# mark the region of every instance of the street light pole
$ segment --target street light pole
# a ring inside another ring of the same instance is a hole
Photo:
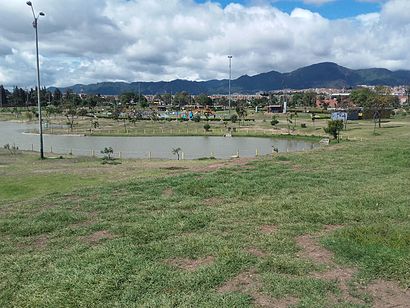
[[[231,111],[231,79],[232,77],[231,75],[232,71],[231,73],[232,63],[232,55],[230,55],[228,56],[229,62],[229,114]]]
[[[31,7],[31,8],[33,15],[34,20],[32,24],[34,29],[35,29],[36,45],[36,49],[37,71],[37,93],[38,107],[39,123],[40,145],[40,158],[44,160],[44,148],[43,139],[42,118],[41,106],[40,95],[40,71],[39,60],[38,39],[38,18],[41,16],[45,16],[44,12],[40,12],[36,17],[31,1],[27,1],[26,4]]]

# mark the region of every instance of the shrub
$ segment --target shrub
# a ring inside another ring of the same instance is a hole
[[[276,117],[277,116],[273,116],[271,121],[271,125],[274,126],[276,126],[279,122]]]
[[[238,115],[234,114],[232,116],[231,114],[230,120],[232,123],[236,123],[238,120]]]

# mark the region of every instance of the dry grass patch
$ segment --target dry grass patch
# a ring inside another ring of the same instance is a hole
[[[278,228],[276,225],[264,225],[260,227],[260,232],[264,233],[262,234],[266,234],[268,235],[273,234],[277,232]]]
[[[162,192],[162,196],[166,198],[169,198],[173,196],[174,194],[174,192],[172,188],[167,188]]]
[[[269,254],[259,249],[254,247],[250,247],[250,248],[245,249],[246,252],[256,257],[263,258],[263,257],[267,257]]]
[[[179,258],[168,260],[165,262],[170,265],[175,266],[184,270],[191,271],[195,271],[198,267],[209,265],[213,263],[215,259],[212,255],[207,257],[198,259],[187,259]]]
[[[214,206],[221,205],[223,203],[223,199],[222,198],[212,197],[210,198],[204,199],[202,202],[203,205],[208,206]]]
[[[86,243],[89,244],[93,245],[97,244],[102,240],[111,239],[115,238],[113,237],[115,236],[108,231],[106,230],[102,230],[100,231],[95,232],[92,234],[87,236],[81,237],[81,240]]]

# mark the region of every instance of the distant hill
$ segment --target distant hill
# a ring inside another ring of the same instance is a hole
[[[344,88],[353,87],[359,85],[384,85],[393,86],[410,84],[410,71],[403,70],[397,71],[392,71],[380,68],[375,68],[354,70],[340,66],[335,63],[325,62],[304,67],[288,73],[282,73],[273,71],[252,76],[245,75],[231,81],[231,89],[232,93],[252,94],[261,91],[268,91],[284,89],[331,88]],[[59,88],[63,92],[70,89],[77,93],[81,93],[109,95],[117,95],[127,91],[138,92],[140,87],[143,94],[156,94],[173,93],[185,91],[195,95],[203,93],[208,94],[228,94],[228,80],[191,81],[178,79],[170,82],[134,82],[130,83],[120,82],[104,82],[86,85],[79,84],[64,88]],[[56,87],[50,87],[51,91]]]

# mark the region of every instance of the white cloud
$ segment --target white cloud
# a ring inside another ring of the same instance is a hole
[[[177,78],[200,80],[227,77],[227,54],[233,54],[233,76],[237,77],[243,74],[254,74],[271,70],[288,71],[304,65],[325,61],[333,61],[353,68],[374,67],[386,67],[391,69],[410,68],[409,43],[404,39],[410,35],[410,19],[406,14],[410,8],[410,2],[406,0],[391,0],[384,4],[380,12],[342,20],[330,20],[308,10],[296,9],[289,14],[262,3],[250,6],[231,4],[224,8],[212,2],[198,4],[191,0],[154,1],[150,0],[66,0],[63,7],[61,1],[38,0],[34,2],[36,9],[43,9],[47,15],[39,21],[41,63],[43,84],[57,86],[112,80],[134,81],[139,80],[169,80]],[[32,15],[24,1],[3,1],[0,16],[0,84],[30,86],[35,84],[34,32],[31,27]],[[319,4],[327,1],[314,1]]]

